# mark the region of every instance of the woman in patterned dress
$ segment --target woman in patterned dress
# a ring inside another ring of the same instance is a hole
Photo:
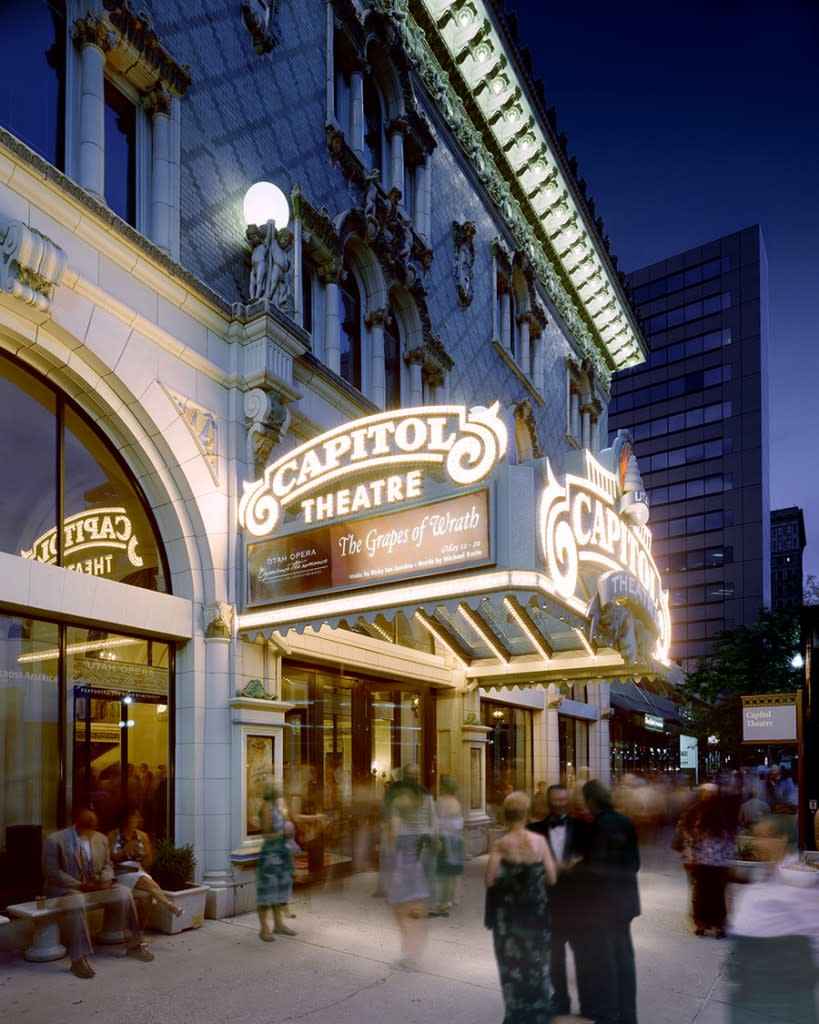
[[[257,862],[257,893],[256,900],[260,926],[259,936],[264,941],[273,942],[276,934],[295,935],[294,931],[284,923],[283,916],[286,906],[292,897],[292,881],[294,870],[294,859],[287,842],[284,816],[276,803],[280,796],[272,786],[267,786],[264,791],[260,820],[264,839]],[[273,929],[270,928],[270,909],[273,913]]]
[[[486,879],[487,893],[485,925],[493,930],[494,948],[505,1006],[504,1024],[549,1024],[551,1017],[549,1010],[551,995],[549,977],[549,920],[547,886],[556,883],[557,870],[553,856],[544,837],[526,829],[531,801],[525,793],[517,791],[506,796],[503,805],[503,821],[510,831],[493,844],[488,861]]]

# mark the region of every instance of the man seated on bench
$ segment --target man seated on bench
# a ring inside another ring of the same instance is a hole
[[[131,933],[127,943],[126,955],[144,962],[152,961],[154,956],[145,945],[141,926],[130,890],[115,883],[107,838],[97,830],[97,816],[91,809],[81,808],[76,812],[73,826],[53,833],[46,838],[44,852],[44,868],[46,895],[50,897],[62,897],[60,906],[65,912],[65,922],[72,973],[79,978],[91,978],[96,974],[87,959],[92,950],[85,910],[88,905],[103,905],[107,912],[116,916],[119,928]]]

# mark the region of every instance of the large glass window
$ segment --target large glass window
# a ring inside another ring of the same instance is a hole
[[[401,342],[395,315],[393,314],[390,320],[384,327],[384,357],[385,379],[385,409],[397,409],[401,407]]]
[[[5,0],[0,7],[0,65],[3,69],[3,87],[0,91],[0,124],[60,170],[64,168],[65,84],[66,62],[66,22],[64,5],[56,0]]]
[[[498,817],[505,796],[514,790],[532,791],[532,711],[488,700],[481,700],[481,722],[492,730],[487,736],[486,755],[486,790],[487,810]]]
[[[79,626],[59,625],[37,619],[0,615],[0,746],[3,768],[3,785],[0,789],[0,903],[32,898],[40,891],[39,869],[43,835],[68,822],[77,806],[90,806],[97,812],[103,832],[116,827],[124,810],[133,806],[142,812],[145,828],[155,839],[170,834],[170,757],[169,706],[171,698],[172,651],[166,643]]]
[[[105,198],[110,209],[129,224],[136,227],[137,192],[136,167],[137,125],[137,110],[134,102],[106,78],[104,89],[105,109]]]
[[[357,389],[362,390],[362,349],[361,304],[359,289],[353,273],[348,270],[346,278],[340,287],[342,306],[342,314],[340,328],[340,375]]]
[[[111,446],[68,401],[14,361],[0,355],[0,435],[3,439],[3,487],[0,492],[0,550],[49,564],[158,591],[166,590],[166,577],[158,538],[146,505]],[[59,518],[62,522],[62,531],[55,528]]]

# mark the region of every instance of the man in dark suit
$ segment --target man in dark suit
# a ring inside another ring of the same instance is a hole
[[[552,986],[550,1012],[554,1015],[570,1014],[571,1007],[566,966],[566,946],[570,944],[574,956],[579,995],[582,1014],[588,1003],[589,973],[585,945],[579,942],[582,907],[575,867],[585,853],[588,828],[587,822],[568,813],[570,798],[568,790],[562,785],[554,784],[547,788],[548,816],[541,820],[531,822],[528,829],[543,835],[549,844],[558,867],[557,883],[549,890],[551,923],[550,977]]]
[[[641,913],[637,878],[640,862],[636,829],[628,818],[613,810],[610,791],[598,780],[592,779],[583,786],[583,798],[593,819],[590,827],[587,854],[577,869],[585,888],[584,898],[591,915],[586,933],[587,953],[593,966],[595,983],[591,1006],[584,1008],[584,1015],[591,1016],[596,1024],[637,1024],[635,959],[630,930],[630,921]]]
[[[115,884],[107,837],[97,831],[97,815],[89,809],[78,809],[73,826],[51,834],[45,841],[43,864],[47,897],[61,897],[61,906],[64,911],[72,973],[79,978],[91,978],[96,974],[86,959],[92,950],[85,910],[88,903],[104,905],[107,914],[116,916],[116,930],[129,932],[126,954],[145,963],[155,959],[143,941],[143,935],[130,889]]]

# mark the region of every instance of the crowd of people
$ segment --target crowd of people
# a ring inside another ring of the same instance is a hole
[[[548,1024],[553,1016],[572,1012],[567,957],[571,951],[580,1014],[598,1024],[636,1024],[636,971],[630,924],[641,912],[638,885],[640,829],[664,821],[690,881],[690,910],[694,934],[722,938],[731,930],[748,954],[732,960],[738,990],[748,988],[747,968],[770,937],[771,922],[788,903],[776,889],[767,894],[765,923],[758,923],[758,906],[737,905],[730,923],[726,887],[744,841],[753,841],[762,857],[777,862],[794,839],[796,789],[787,772],[776,766],[763,772],[733,773],[684,791],[663,780],[620,779],[612,790],[588,777],[573,786],[539,783],[533,796],[514,790],[505,795],[495,817],[504,833],[491,845],[486,867],[485,925],[491,930],[505,1008],[504,1024]],[[418,765],[404,765],[385,790],[380,815],[378,886],[374,895],[386,898],[400,934],[401,956],[395,967],[414,971],[425,948],[429,917],[447,916],[459,901],[459,881],[464,871],[464,817],[453,777],[440,778],[437,799],[420,783]],[[146,963],[154,958],[142,939],[153,901],[175,914],[183,913],[149,875],[154,851],[139,808],[134,805],[107,836],[99,832],[96,812],[80,807],[72,827],[48,836],[44,854],[46,896],[59,898],[64,911],[72,973],[81,978],[94,977],[86,906],[99,903],[127,940],[127,954]],[[261,941],[297,934],[287,923],[297,856],[320,833],[323,817],[311,803],[289,808],[276,786],[266,786],[259,813],[262,841],[257,863],[257,906]],[[802,943],[799,962],[812,963],[810,947]],[[784,922],[780,939],[793,941]],[[806,990],[792,984],[789,999]],[[664,808],[655,798],[665,793]]]

